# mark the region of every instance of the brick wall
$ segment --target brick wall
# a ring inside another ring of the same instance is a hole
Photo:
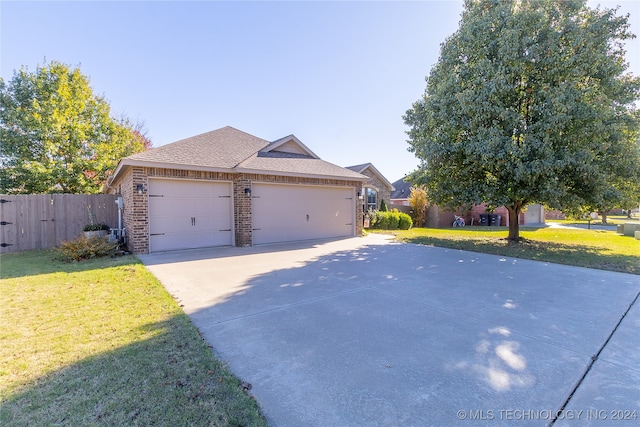
[[[432,228],[442,228],[451,227],[455,219],[455,215],[462,216],[465,220],[466,225],[480,225],[480,214],[488,213],[485,204],[481,204],[479,205],[475,205],[471,210],[450,212],[435,205],[432,205],[428,208],[427,213],[426,226]],[[508,226],[509,217],[509,213],[506,207],[502,206],[494,210],[493,214],[501,215],[500,226]],[[524,213],[521,213],[519,221],[520,225],[524,224]]]
[[[377,208],[381,207],[380,206],[380,201],[384,200],[388,208],[391,203],[390,190],[383,181],[378,178],[371,170],[367,168],[361,174],[369,177],[369,180],[365,183],[364,187],[370,187],[374,189],[378,192],[377,203]]]
[[[236,246],[252,246],[252,223],[251,194],[244,193],[247,187],[250,191],[252,181],[244,174],[240,174],[234,181],[233,185],[234,191],[234,205],[235,239]]]

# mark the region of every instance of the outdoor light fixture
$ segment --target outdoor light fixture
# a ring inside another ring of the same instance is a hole
[[[251,188],[249,187],[245,187],[244,190],[245,196],[246,194],[249,198],[251,195]]]
[[[358,190],[357,195],[358,199],[361,200],[363,199],[362,193],[359,191]]]
[[[143,184],[136,184],[136,190],[139,195],[141,195],[143,194],[144,186]]]

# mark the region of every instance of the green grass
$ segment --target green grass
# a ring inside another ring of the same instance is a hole
[[[629,222],[634,223],[639,223],[640,219],[637,214],[633,214],[632,218],[627,218],[627,216],[607,216],[607,225],[615,225],[627,223]],[[564,225],[576,225],[587,226],[589,223],[589,221],[581,219],[549,219],[545,221],[548,223],[556,223]],[[593,220],[591,220],[590,223],[592,225],[602,225],[601,218]]]
[[[183,425],[232,426],[267,425],[255,401],[242,388],[241,380],[235,377],[217,360],[196,329],[169,294],[135,257],[105,258],[78,263],[64,263],[53,260],[50,250],[0,255],[0,391],[2,398],[0,426],[83,425],[143,425],[170,426]]]
[[[395,235],[399,240],[411,243],[430,245],[512,257],[535,260],[636,274],[640,274],[640,241],[630,237],[618,235],[615,231],[557,228],[531,228],[521,227],[520,234],[524,241],[517,244],[510,244],[506,239],[509,231],[504,227],[463,227],[465,228],[447,229],[415,228],[405,231],[382,231]]]

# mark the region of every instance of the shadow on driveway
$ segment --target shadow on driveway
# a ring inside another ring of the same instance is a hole
[[[254,385],[252,391],[272,426],[450,425],[550,425],[619,322],[621,340],[615,332],[607,345],[616,351],[602,353],[585,379],[596,381],[573,394],[580,406],[560,412],[556,425],[575,420],[575,425],[603,425],[587,419],[587,408],[609,411],[619,408],[640,411],[640,343],[627,339],[640,319],[636,306],[621,323],[621,319],[640,291],[638,276],[417,245],[392,243],[387,236],[371,235],[365,238],[248,248],[222,248],[140,256],[143,261],[180,303],[219,357],[240,377]]]

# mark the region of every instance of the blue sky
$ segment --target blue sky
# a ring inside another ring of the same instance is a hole
[[[463,2],[459,1],[367,2],[315,2],[299,1],[277,2],[231,2],[209,1],[185,2],[116,1],[108,2],[15,2],[3,0],[0,4],[0,75],[7,81],[21,65],[33,70],[46,59],[78,66],[90,79],[94,91],[110,101],[113,115],[124,114],[145,123],[150,139],[158,146],[229,125],[270,141],[293,133],[321,158],[342,166],[371,162],[392,182],[415,169],[419,162],[408,152],[402,115],[425,90],[425,77],[438,58],[440,43],[457,29]],[[631,13],[631,31],[640,36],[640,1],[599,2],[606,8],[621,4],[621,13]],[[627,48],[632,73],[640,76],[640,43],[637,38]]]

